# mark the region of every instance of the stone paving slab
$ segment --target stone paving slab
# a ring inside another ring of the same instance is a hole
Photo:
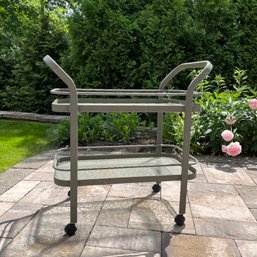
[[[12,239],[8,238],[0,238],[0,254],[12,241]]]
[[[191,166],[196,169],[197,175],[201,175],[205,173],[203,173],[202,165],[198,162],[195,164]]]
[[[257,221],[257,209],[250,209],[251,212]]]
[[[48,172],[44,172],[36,170],[36,171],[32,173],[28,176],[24,178],[24,180],[39,181],[45,182],[49,182],[54,183],[54,178],[52,173]]]
[[[49,153],[53,155],[51,156],[49,156],[51,159],[50,161],[48,160],[41,167],[36,170],[37,172],[41,172],[50,173],[52,176],[54,173],[53,162],[52,158],[53,158],[54,157],[53,152],[51,152]]]
[[[106,198],[108,193],[109,193],[111,186],[109,185],[96,185],[92,186],[78,187],[78,201],[81,202],[89,202],[100,201],[104,201]],[[66,190],[69,190],[69,188],[66,188]]]
[[[2,194],[8,190],[23,179],[34,172],[36,170],[34,169],[22,169],[18,168],[16,169],[12,168],[0,174],[0,186],[1,184],[0,190],[0,194]]]
[[[174,221],[175,216],[178,212],[179,206],[179,202],[169,202],[165,200],[160,200],[162,201],[157,200],[141,199],[135,199],[132,209],[129,221],[129,228],[147,229],[148,230],[162,231],[176,233],[180,233],[195,234],[195,231],[190,209],[187,203],[187,211],[185,215],[185,225],[181,227],[176,225]]]
[[[43,206],[42,205],[32,204],[17,203],[4,214],[4,215],[0,216],[0,231],[1,237],[3,237],[14,238],[37,213]]]
[[[239,167],[236,165],[223,163],[219,163],[217,164],[202,164],[206,178],[209,183],[227,184],[238,185],[244,185],[255,186],[254,182],[241,167]]]
[[[116,184],[112,185],[111,189],[108,195],[111,196],[115,197],[132,198],[145,198],[143,197],[150,198],[156,198],[160,199],[160,192],[158,193],[153,193],[152,191],[152,187],[154,183],[150,182],[148,183],[132,183],[120,184]]]
[[[75,236],[71,237],[66,236],[63,229],[65,224],[69,223],[69,208],[64,206],[63,207],[61,202],[60,205],[46,207],[42,209],[13,240],[13,242],[1,253],[1,257],[12,256],[53,256],[59,257],[66,256],[80,256],[90,233],[100,210],[101,206],[100,204],[88,204],[86,207],[80,205],[78,217],[79,223],[77,224],[78,230]]]
[[[159,257],[164,256],[181,257],[185,256],[189,257],[256,257],[257,225],[256,188],[257,160],[253,158],[248,160],[232,158],[226,161],[226,157],[212,163],[212,157],[195,165],[198,173],[197,179],[189,181],[185,226],[179,227],[175,225],[174,219],[179,207],[180,182],[161,182],[162,190],[158,193],[152,193],[152,183],[139,183],[91,186],[82,187],[78,188],[78,230],[74,237],[67,237],[64,233],[64,226],[70,222],[70,203],[67,194],[69,188],[56,186],[53,182],[53,150],[26,160],[11,169],[10,174],[18,174],[15,183],[8,184],[3,191],[0,190],[0,257],[33,256],[70,256],[83,257],[116,256]]]
[[[257,165],[257,161],[256,157],[237,156],[236,158],[232,158],[228,156],[224,155],[223,156],[205,155],[198,155],[200,156],[196,156],[197,160],[202,163],[218,164],[221,163],[228,164],[232,164],[232,165],[236,164],[239,166]]]
[[[1,195],[0,196],[0,203],[1,201],[10,202],[17,202],[20,200],[38,184],[41,182],[39,181],[23,181],[25,180],[21,181],[7,191]]]
[[[257,200],[256,202],[257,196],[257,187],[240,186],[236,186],[236,188],[238,191],[240,195],[245,202],[248,207],[253,209],[256,208],[257,208]]]
[[[256,240],[257,242],[257,222],[247,222],[236,220],[228,220],[224,217],[225,218],[219,217],[221,218],[199,218],[195,217],[194,220],[197,235],[207,236],[211,236],[223,238],[235,239]]]
[[[23,179],[28,180],[36,180],[43,181],[54,182],[54,175],[53,160],[49,161],[48,161],[39,168],[37,169],[26,177]]]
[[[156,231],[143,230],[112,227],[99,226],[95,226],[90,236],[86,246],[90,246],[121,249],[123,250],[144,251],[154,253],[161,253],[161,233]]]
[[[124,199],[120,198],[108,197],[105,202],[98,218],[97,221],[96,225],[100,225],[118,227],[128,228],[129,219],[131,214],[131,210],[133,203],[133,199]]]
[[[165,233],[162,240],[162,256],[165,257],[225,257],[241,257],[241,256],[235,244],[232,240],[211,237],[203,237],[187,235],[177,235],[175,236],[171,234]]]
[[[35,187],[19,202],[24,203],[32,203],[46,205],[51,205],[56,204],[67,199],[68,198],[67,193],[67,189],[63,187],[60,187],[51,182],[39,182],[41,183],[37,183]],[[35,182],[33,181],[25,181],[28,182]]]
[[[249,169],[247,168],[245,169],[246,173],[250,178],[251,176],[251,178],[255,183],[256,185],[257,183],[257,164],[256,167],[255,165],[253,169],[253,167]]]
[[[196,178],[192,180],[189,180],[188,184],[189,183],[207,183],[207,179],[205,175],[203,174],[198,174],[200,175],[196,175]]]
[[[0,211],[0,217],[2,215],[12,207],[15,203],[13,202],[2,202],[4,201],[0,202],[1,206]]]
[[[191,183],[189,186],[189,193],[188,191],[192,212],[193,217],[214,218],[222,218],[228,220],[235,220],[249,222],[256,222],[252,214],[246,205],[233,186],[227,185],[210,184]]]
[[[162,231],[169,231],[173,228],[174,222],[174,217],[176,214],[176,212],[172,206],[168,202],[164,200],[160,201],[161,200],[138,199],[134,199],[134,201],[129,222],[129,228],[135,228],[151,230]]]
[[[161,183],[161,198],[166,200],[169,201],[179,201],[180,193],[180,181],[166,181]],[[187,197],[187,201],[188,203],[188,199]]]
[[[236,243],[238,247],[242,257],[257,257],[257,241],[250,241],[240,240],[236,240]]]
[[[28,158],[21,162],[13,166],[13,168],[31,169],[37,169],[39,168],[50,161],[51,159],[52,161],[55,151],[56,150],[51,150],[46,152],[45,152],[41,154],[37,155],[33,157]]]
[[[86,246],[81,256],[82,257],[108,257],[112,256],[119,257],[161,257],[161,256],[158,252],[157,254],[153,253],[146,252],[142,252],[127,250],[116,249],[112,248],[92,247]]]

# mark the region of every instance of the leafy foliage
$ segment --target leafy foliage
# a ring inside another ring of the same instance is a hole
[[[173,1],[167,0],[135,1],[82,0],[80,6],[69,19],[69,52],[63,60],[74,78],[81,87],[124,88],[156,88],[161,80],[170,69],[183,62],[204,59],[210,60],[214,66],[213,77],[217,74],[222,74],[229,83],[232,81],[230,76],[235,66],[248,71],[251,82],[257,77],[254,69],[257,58],[251,54],[256,51],[255,39],[257,35],[255,29],[250,30],[245,27],[256,20],[255,16],[248,16],[248,11],[241,15],[242,7],[255,10],[257,1],[247,1],[239,0],[235,1],[229,0],[213,0],[183,1],[179,0]],[[242,48],[242,41],[247,47]]]
[[[42,56],[49,54],[64,66],[74,79],[79,87],[106,88],[156,88],[164,76],[174,67],[183,62],[207,59],[213,63],[214,69],[210,79],[224,84],[222,80],[231,85],[232,79],[230,75],[235,67],[248,71],[248,79],[253,87],[256,88],[257,70],[256,43],[257,32],[255,28],[257,4],[256,0],[199,0],[195,1],[189,0],[118,0],[114,1],[104,0],[84,0],[80,1],[72,0],[2,0],[0,8],[0,30],[1,34],[0,47],[0,109],[43,112],[50,112],[50,106],[51,98],[49,94],[49,89],[61,85],[51,72],[42,62]],[[180,79],[173,87],[185,88]],[[216,74],[222,74],[223,78],[218,78]]]
[[[139,115],[135,113],[116,113],[98,114],[80,113],[79,116],[79,121],[78,138],[79,144],[86,145],[96,141],[113,142],[119,142],[128,143],[135,139],[138,134],[138,130],[144,130],[147,124],[141,121]],[[70,134],[70,124],[69,120],[64,120],[59,124],[55,133],[56,137],[56,141],[60,144],[69,144]]]
[[[257,92],[248,85],[246,79],[246,70],[235,69],[233,74],[234,82],[230,85],[225,86],[221,75],[218,76],[219,80],[218,84],[216,80],[209,82],[205,80],[202,84],[212,91],[204,92],[201,98],[197,100],[197,103],[201,105],[201,112],[193,114],[191,137],[191,149],[192,153],[200,153],[209,154],[213,153],[217,154],[221,153],[221,148],[222,142],[221,133],[226,129],[232,129],[235,135],[235,141],[239,141],[241,144],[243,149],[243,153],[252,154],[252,155],[257,153],[257,132],[256,128],[257,116],[257,111],[249,109],[249,99],[256,98],[257,96]],[[183,136],[183,116],[176,114],[168,114],[165,118],[167,131],[164,135],[166,141],[174,144],[181,144]],[[233,117],[236,121],[235,125],[231,126],[226,124],[225,119],[228,117]],[[199,90],[204,90],[204,86],[199,85]],[[212,90],[216,86],[216,90]]]
[[[63,18],[58,21],[57,17],[60,17],[60,4],[65,1],[50,1],[52,0],[42,1],[35,0],[33,1],[12,1],[4,5],[1,10],[7,18],[7,23],[4,25],[4,20],[0,19],[2,25],[3,23],[4,38],[9,36],[8,30],[10,25],[10,30],[12,35],[11,39],[13,45],[11,49],[6,40],[1,41],[3,48],[1,52],[1,60],[4,64],[2,73],[3,75],[0,84],[3,89],[0,94],[2,99],[1,104],[2,109],[17,111],[29,111],[41,113],[49,112],[49,108],[52,99],[49,94],[49,90],[52,86],[60,83],[51,71],[43,64],[42,59],[44,55],[49,54],[58,60],[60,52],[64,50],[66,46],[64,36],[65,27],[62,22]],[[11,25],[11,20],[16,20],[19,30],[13,25]],[[10,71],[6,70],[10,68]]]

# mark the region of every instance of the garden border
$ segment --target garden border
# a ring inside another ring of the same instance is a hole
[[[33,121],[49,123],[57,123],[65,119],[68,119],[69,117],[70,116],[54,115],[49,115],[32,113],[24,112],[16,112],[4,111],[0,111],[0,119],[9,119],[22,120]]]

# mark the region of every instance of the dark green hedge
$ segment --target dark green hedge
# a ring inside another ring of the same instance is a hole
[[[256,21],[257,1],[206,0],[188,1],[175,0],[131,1],[118,0],[114,1],[104,0],[83,0],[80,7],[69,20],[70,30],[70,45],[68,55],[65,59],[66,67],[70,66],[70,71],[79,85],[86,87],[121,88],[150,88],[157,87],[162,78],[174,67],[183,62],[207,59],[213,63],[214,67],[213,74],[221,74],[229,81],[235,67],[247,70],[250,78],[251,84],[255,84],[257,66],[256,45],[257,31],[255,27]]]
[[[114,0],[82,0],[69,12],[68,21],[68,29],[66,33],[52,21],[51,10],[46,11],[49,6],[52,8],[59,4],[59,0],[54,6],[49,1],[48,7],[43,5],[34,19],[38,25],[26,28],[22,36],[23,44],[17,49],[13,59],[9,60],[3,52],[4,47],[2,47],[0,59],[1,64],[0,71],[0,109],[6,109],[23,111],[50,112],[50,104],[49,90],[59,83],[41,61],[44,54],[50,54],[61,63],[74,79],[77,85],[81,87],[122,88],[156,88],[164,76],[173,68],[183,62],[207,59],[213,63],[214,67],[212,75],[222,74],[228,86],[232,80],[231,75],[235,67],[247,71],[249,84],[256,89],[257,51],[256,39],[257,35],[257,0]]]

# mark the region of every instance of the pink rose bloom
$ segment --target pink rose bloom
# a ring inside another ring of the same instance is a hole
[[[226,145],[222,145],[222,151],[223,153],[227,153],[227,146]]]
[[[228,151],[226,153],[230,156],[236,156],[240,154],[242,149],[242,148],[239,142],[233,142],[228,145],[226,150]]]
[[[257,99],[253,99],[249,100],[249,107],[253,110],[257,109]]]
[[[232,140],[234,136],[234,134],[229,130],[224,130],[221,134],[222,138],[226,141],[227,141],[227,142]]]
[[[232,125],[236,123],[236,119],[235,119],[231,116],[229,116],[225,119],[225,123],[228,125]]]

